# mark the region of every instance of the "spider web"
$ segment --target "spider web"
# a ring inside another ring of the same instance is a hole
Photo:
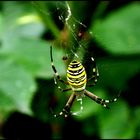
[[[68,29],[70,33],[71,37],[70,40],[72,41],[68,43],[72,46],[71,47],[70,52],[68,52],[70,58],[71,58],[70,56],[72,56],[72,59],[76,59],[75,58],[79,59],[79,61],[82,61],[85,50],[86,52],[86,48],[88,45],[88,40],[84,38],[84,31],[82,31],[87,29],[87,26],[80,21],[75,18],[72,14],[72,12],[68,2],[65,2],[66,5],[66,9],[67,15],[64,20],[62,17],[62,20],[68,28]]]
[[[46,14],[46,19],[48,16],[53,17],[58,21],[54,21],[58,24],[62,26],[63,23],[63,27],[60,29],[63,33],[62,37],[63,35],[65,38],[66,39],[62,38],[59,43],[59,44],[63,49],[65,51],[65,55],[69,60],[68,62],[72,60],[73,59],[79,59],[79,60],[81,63],[85,53],[87,54],[88,53],[87,49],[89,42],[90,34],[92,34],[91,30],[90,32],[86,31],[88,30],[86,25],[76,18],[75,17],[73,14],[71,7],[71,2],[69,1],[56,1],[54,2],[48,1],[46,2],[41,2],[43,3],[47,5],[48,5],[47,10],[46,9],[39,6],[38,2],[32,2],[32,4],[38,8],[45,16]]]
[[[58,21],[57,22],[64,25],[63,26],[61,30],[65,31],[64,32],[64,37],[65,35],[67,38],[63,40],[61,40],[60,45],[63,49],[65,53],[65,56],[63,56],[62,60],[68,59],[68,64],[71,60],[76,59],[81,62],[88,58],[83,57],[85,53],[87,56],[88,52],[87,47],[88,47],[90,38],[90,34],[92,34],[92,32],[88,32],[87,30],[87,26],[79,20],[74,16],[70,5],[71,3],[72,2],[62,1],[64,2],[58,1],[52,2],[48,1],[50,2],[43,2],[49,5],[50,9],[46,11],[45,9],[39,7],[37,3],[35,2],[32,3],[36,6],[37,6],[41,13],[42,12],[46,17],[49,16],[55,16]],[[81,98],[77,98],[77,102],[80,104],[80,108],[79,111],[71,113],[74,115],[81,115],[79,114],[83,111],[82,96]],[[66,30],[67,32],[66,34],[65,32]],[[68,32],[68,36],[66,35]]]

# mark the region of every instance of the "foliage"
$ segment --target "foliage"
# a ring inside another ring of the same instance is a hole
[[[138,88],[138,82],[132,79],[140,75],[140,38],[139,40],[140,34],[140,2],[132,2],[113,11],[108,11],[106,15],[103,15],[108,5],[104,2],[99,2],[99,4],[92,14],[87,10],[91,4],[87,2],[78,3],[73,1],[68,3],[72,10],[72,16],[80,21],[88,20],[90,26],[87,33],[92,32],[90,40],[91,44],[87,43],[89,38],[85,40],[88,45],[86,50],[83,55],[87,56],[87,51],[89,56],[93,56],[95,54],[100,75],[97,85],[86,89],[103,98],[112,98],[119,93],[121,93],[120,99],[115,103],[110,105],[111,109],[109,110],[103,108],[88,98],[83,98],[83,105],[84,109],[80,116],[73,116],[67,120],[61,118],[53,118],[50,109],[53,109],[54,112],[59,112],[63,108],[71,93],[71,91],[66,93],[61,93],[54,84],[53,77],[53,73],[50,61],[50,45],[53,45],[53,53],[54,63],[60,75],[65,79],[66,67],[66,63],[62,61],[63,56],[66,49],[65,46],[61,45],[63,41],[68,41],[67,34],[69,28],[59,29],[54,17],[50,14],[45,14],[52,8],[59,3],[49,2],[1,2],[0,5],[2,8],[0,11],[0,120],[3,124],[3,126],[12,112],[17,111],[38,119],[43,123],[47,123],[52,126],[52,137],[65,137],[66,131],[71,131],[75,137],[79,135],[87,137],[108,138],[140,138],[139,132],[140,126],[139,116],[140,108],[139,102],[136,104],[131,104],[131,100],[137,100],[139,91],[134,88]],[[73,112],[79,109],[79,103],[75,101],[72,108]],[[52,31],[53,37],[51,40],[45,34]],[[86,66],[91,70],[93,66],[85,62]],[[56,8],[63,8],[64,12],[66,12],[66,7],[61,6]],[[86,16],[86,14],[90,15],[91,21]],[[71,48],[66,46],[70,53]],[[69,127],[74,124],[76,128]],[[81,40],[80,44],[85,45]],[[133,87],[128,83],[133,83]],[[72,26],[73,22],[68,23]],[[89,59],[85,57],[85,61]],[[132,90],[136,92],[128,92]],[[75,134],[76,130],[79,134]],[[67,40],[61,40],[65,38]]]

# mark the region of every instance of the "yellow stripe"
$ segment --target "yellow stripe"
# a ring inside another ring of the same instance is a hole
[[[72,78],[76,79],[84,75],[86,75],[85,69],[80,75],[75,75],[73,76],[68,73],[67,72],[67,77],[70,78]]]
[[[77,86],[78,86],[86,83],[87,81],[87,79],[84,80],[84,81],[77,84],[78,83],[72,83],[68,81],[70,85],[70,86],[74,86],[72,85]]]
[[[84,85],[83,87],[75,89],[76,88],[72,88],[73,91],[78,92],[82,91],[86,88],[85,87]]]
[[[80,83],[78,82],[85,80],[83,79],[87,79],[86,75],[82,75],[84,76],[80,77],[80,81],[79,78],[71,78],[67,77],[67,81],[71,82],[72,83]]]
[[[77,68],[71,68],[69,65],[68,70],[75,71],[83,68],[82,64],[81,66],[75,67]]]

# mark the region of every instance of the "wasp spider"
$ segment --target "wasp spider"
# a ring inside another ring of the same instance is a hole
[[[111,102],[115,102],[116,101],[118,97],[113,99],[114,100],[106,100],[102,99],[94,94],[87,90],[86,89],[87,82],[91,80],[92,78],[94,81],[94,86],[97,81],[98,76],[99,78],[98,68],[97,70],[96,65],[94,60],[92,57],[91,59],[93,63],[93,76],[91,78],[87,79],[87,75],[84,67],[80,62],[76,60],[72,60],[68,66],[67,71],[67,81],[62,80],[56,69],[53,62],[52,50],[52,46],[51,45],[50,49],[51,65],[54,72],[55,83],[59,89],[63,92],[65,91],[72,90],[73,92],[69,98],[69,99],[66,104],[62,111],[57,115],[53,115],[56,117],[63,115],[66,117],[70,114],[70,109],[73,103],[77,96],[81,96],[85,95],[92,99],[93,100],[97,103],[102,105],[103,107],[108,108],[110,108],[106,105]],[[61,87],[57,85],[57,80],[65,84],[70,86],[70,88],[66,89],[62,89]]]

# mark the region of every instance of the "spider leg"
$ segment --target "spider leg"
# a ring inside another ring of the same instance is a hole
[[[54,83],[56,84],[58,89],[62,92],[65,92],[73,89],[69,88],[64,89],[60,87],[62,86],[59,86],[57,80],[55,76],[54,77]]]
[[[61,81],[60,82],[65,84],[68,85],[68,82],[63,80],[58,73],[54,65],[53,61],[52,50],[52,46],[50,46],[50,51],[51,61],[51,65],[54,72],[54,81],[60,91],[63,92],[70,90],[72,89],[70,88],[64,89],[59,86],[57,80]]]
[[[113,102],[117,101],[117,100],[119,96],[119,95],[115,98],[111,100],[108,100],[102,99],[94,94],[86,90],[85,90],[84,94],[93,100],[97,103],[102,105],[104,107],[109,109],[109,105],[108,107],[107,104]]]
[[[99,76],[98,67],[97,69],[95,61],[93,57],[91,57],[91,59],[93,63],[93,73],[92,77],[90,77],[87,81],[87,82],[91,80],[93,80],[93,84],[87,84],[87,86],[94,86],[97,82],[97,80]]]
[[[58,116],[64,115],[65,117],[69,117],[68,116],[70,113],[70,109],[76,97],[76,94],[72,93],[74,94],[71,94],[71,97],[70,95],[69,99],[66,104],[62,111],[58,114],[54,114],[54,117],[60,117]]]
[[[53,61],[52,50],[52,46],[50,46],[50,51],[51,61],[51,65],[56,77],[57,77],[58,80],[63,83],[68,85],[68,82],[63,80],[58,73],[54,65]]]

